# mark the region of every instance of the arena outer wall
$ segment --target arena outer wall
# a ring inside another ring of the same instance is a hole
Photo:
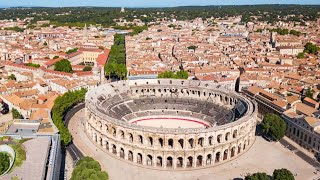
[[[255,136],[257,113],[257,104],[236,93],[232,90],[228,90],[216,83],[184,80],[172,80],[168,79],[154,80],[148,80],[140,80],[120,81],[102,85],[89,91],[86,96],[85,120],[85,130],[87,135],[97,146],[108,153],[140,166],[147,166],[151,168],[162,169],[177,169],[194,168],[194,169],[218,165],[236,158],[250,148],[254,142]],[[107,99],[121,93],[128,93],[131,97],[138,98],[141,96],[168,97],[172,97],[173,94],[179,98],[194,98],[206,101],[211,97],[210,101],[230,109],[240,102],[247,104],[246,112],[236,120],[222,125],[217,125],[207,128],[175,128],[175,129],[141,126],[116,119],[101,112],[97,106],[101,93]]]

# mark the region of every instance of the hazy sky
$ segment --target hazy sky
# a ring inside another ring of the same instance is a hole
[[[199,5],[241,5],[246,4],[244,5],[251,4],[320,4],[320,0],[0,0],[0,7],[9,6],[45,6],[50,7],[73,6],[98,6],[111,7],[109,6],[118,7],[157,7],[176,6]]]

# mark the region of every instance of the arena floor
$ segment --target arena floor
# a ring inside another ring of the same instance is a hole
[[[271,143],[266,141],[260,137],[257,137],[255,142],[251,149],[240,157],[230,162],[214,167],[204,169],[188,171],[187,170],[181,171],[169,171],[153,170],[133,165],[109,155],[94,145],[89,139],[84,132],[84,128],[81,120],[84,116],[84,110],[79,112],[70,120],[69,127],[74,138],[74,142],[85,155],[90,156],[99,161],[103,169],[107,171],[111,180],[179,180],[210,180],[214,179],[219,180],[225,180],[237,178],[243,178],[248,173],[261,172],[265,172],[272,175],[273,169],[286,168],[296,174],[296,180],[312,180],[319,176],[314,174],[315,170],[312,166],[307,163],[302,159],[284,147],[279,143]]]

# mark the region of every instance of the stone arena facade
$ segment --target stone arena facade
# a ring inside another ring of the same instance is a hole
[[[171,169],[198,168],[218,165],[236,158],[250,148],[254,142],[255,136],[257,113],[257,104],[231,90],[226,89],[217,83],[188,80],[154,79],[138,80],[120,81],[102,85],[89,91],[86,95],[85,102],[85,132],[95,144],[106,152],[135,164],[152,168]]]

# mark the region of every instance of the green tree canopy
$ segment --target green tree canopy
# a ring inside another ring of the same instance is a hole
[[[16,80],[16,76],[13,74],[11,74],[8,79],[11,80]]]
[[[78,48],[75,48],[71,49],[67,51],[66,50],[66,54],[70,54],[78,51]]]
[[[75,169],[73,170],[71,180],[83,180],[87,179],[98,180],[108,180],[108,175],[105,171],[101,171],[101,167],[99,163],[92,158],[90,157],[85,157],[78,161],[78,162],[76,165]]]
[[[265,173],[257,172],[259,173],[256,173],[245,176],[245,180],[271,180],[271,178]]]
[[[41,66],[39,64],[29,63],[27,63],[26,66],[35,67],[35,68],[39,68]]]
[[[176,73],[171,72],[173,71],[166,71],[158,74],[158,78],[166,78],[181,79],[186,79],[188,78],[188,74],[187,71],[181,70]]]
[[[305,52],[309,54],[316,54],[318,51],[318,49],[316,45],[309,42],[307,43],[306,43],[304,51]]]
[[[71,64],[68,60],[64,59],[60,61],[59,61],[54,64],[54,70],[57,71],[71,73],[73,72]]]
[[[1,175],[7,171],[10,165],[10,157],[7,153],[1,152],[0,153],[0,175]]]
[[[288,170],[284,168],[280,169],[275,169],[273,173],[273,180],[293,180],[295,179],[293,173]]]
[[[13,108],[12,109],[12,115],[13,119],[22,119],[22,116],[17,109]]]
[[[90,66],[85,66],[83,69],[83,71],[91,71],[92,69],[92,67]]]
[[[266,135],[272,139],[273,140],[277,141],[281,139],[285,134],[286,128],[286,124],[284,120],[279,116],[275,114],[266,114],[261,124],[262,129],[265,135]]]

